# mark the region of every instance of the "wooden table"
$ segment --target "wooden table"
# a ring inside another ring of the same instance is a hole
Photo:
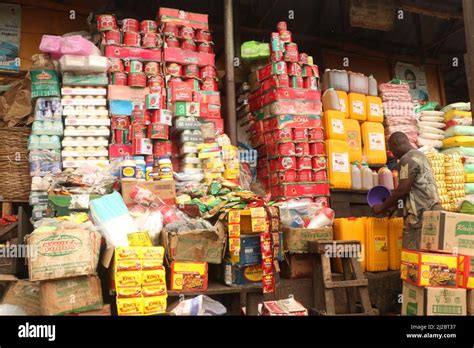
[[[337,218],[356,217],[369,216],[369,217],[373,216],[371,209],[367,202],[367,195],[368,191],[357,190],[337,189],[331,189],[330,202],[331,200],[331,207],[335,212],[335,217]]]

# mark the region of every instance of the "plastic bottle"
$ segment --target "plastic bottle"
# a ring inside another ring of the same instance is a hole
[[[312,218],[310,222],[307,227],[309,229],[316,229],[324,227],[332,224],[334,219],[335,214],[333,210],[329,208],[325,208],[321,210],[319,214]]]
[[[371,96],[378,96],[378,92],[377,81],[374,77],[372,73],[368,78],[368,94]]]
[[[173,178],[173,171],[172,164],[171,160],[169,156],[160,156],[158,164],[159,164],[160,176],[160,180],[172,180]]]
[[[136,179],[142,181],[146,179],[145,174],[146,176],[146,163],[143,156],[134,156],[133,159],[135,161],[136,171]]]
[[[378,186],[379,184],[379,175],[375,169],[372,173],[373,183],[373,187]]]
[[[136,164],[134,160],[128,157],[123,161],[121,162],[120,167],[120,174],[121,180],[135,180],[136,178]]]
[[[154,172],[153,171],[154,163],[154,157],[152,156],[147,156],[146,159],[145,178],[148,181],[153,181],[153,177],[150,177],[150,173]]]
[[[352,172],[352,189],[355,190],[361,190],[362,188],[362,181],[361,170],[360,170],[357,162],[354,162],[352,165],[351,174]]]
[[[361,170],[362,182],[362,190],[368,190],[372,189],[373,185],[373,177],[372,172],[368,165],[367,164],[363,164],[363,166]]]
[[[397,170],[392,170],[392,172],[394,188],[395,189],[397,188],[399,183],[398,172]]]
[[[390,190],[394,190],[394,182],[392,173],[388,168],[386,165],[379,170],[378,176],[379,174],[379,179],[380,185],[382,185],[386,187],[386,188]]]
[[[340,111],[341,108],[338,95],[336,91],[332,88],[329,88],[323,93],[322,98],[322,102],[324,110],[324,111],[333,110]]]

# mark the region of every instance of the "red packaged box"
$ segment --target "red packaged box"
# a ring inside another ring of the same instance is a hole
[[[316,77],[315,75],[315,71],[314,66],[304,64],[301,69],[302,73],[301,77]]]
[[[201,79],[211,78],[212,79],[216,79],[218,76],[216,68],[213,66],[204,66],[206,67],[202,67],[199,72],[199,75]]]
[[[251,123],[250,128],[250,132],[253,133],[262,133],[266,131],[265,128],[265,121],[261,120],[258,120]],[[269,132],[272,129],[268,129]]]
[[[264,120],[259,122],[263,122],[264,130],[262,131],[270,131],[275,129],[292,128],[309,128],[322,127],[322,119],[318,116],[282,115],[278,115],[280,116],[275,116],[269,119]]]
[[[318,170],[314,170],[313,173],[313,182],[322,182],[326,183],[328,181],[328,177],[327,170],[325,169],[322,169]]]
[[[287,142],[289,143],[268,143],[267,146],[267,152],[270,157],[282,155],[280,156],[294,156],[295,154],[295,144],[291,142]]]
[[[119,144],[111,144],[109,147],[109,157],[112,158],[116,158],[127,157],[132,155],[132,147],[131,145]]]
[[[288,75],[291,77],[295,76],[300,77],[302,77],[302,69],[300,64],[298,63],[290,63],[292,62],[286,64],[289,66],[287,67]]]
[[[321,95],[319,91],[313,90],[304,89],[284,88],[277,88],[263,94],[261,98],[262,102],[259,108],[269,104],[278,100],[290,100],[313,101],[321,101]],[[252,108],[251,106],[251,111],[253,111]]]
[[[161,50],[156,50],[146,49],[135,47],[128,47],[114,46],[110,45],[105,47],[105,56],[109,58],[134,59],[140,59],[148,61],[161,61],[162,57]]]
[[[269,139],[270,141],[266,143],[284,141],[289,141],[293,140],[293,136],[292,131],[291,129],[278,129],[271,132],[265,134],[269,134],[271,136]]]
[[[292,132],[293,136],[292,137],[294,141],[308,141],[308,129],[306,128],[293,128]]]
[[[153,123],[161,123],[170,126],[172,125],[172,112],[169,110],[161,109],[159,110],[155,110],[149,111],[150,117],[150,122]]]
[[[153,141],[153,155],[158,156],[171,156],[172,154],[172,142],[170,141],[162,141],[156,140],[158,141]]]
[[[295,146],[295,155],[298,156],[309,156],[310,154],[310,144],[306,142],[302,142],[300,143],[296,143]]]
[[[153,123],[149,125],[148,126],[148,138],[155,139],[168,140],[169,138],[169,126],[159,123]]]
[[[322,128],[315,128],[313,129],[309,129],[308,132],[308,137],[310,142],[319,142],[324,141],[324,132]]]
[[[157,16],[157,20],[160,24],[169,23],[177,24],[177,25],[190,27],[196,29],[208,29],[208,15],[204,14],[198,14],[190,12],[186,12],[182,10],[166,8],[161,7],[158,12]]]
[[[287,74],[287,66],[285,62],[274,62],[262,68],[257,71],[257,75],[258,81],[262,81],[269,78],[274,75],[278,75]]]
[[[128,130],[130,125],[130,117],[126,116],[112,116],[111,125],[111,127],[113,130],[118,129],[124,130]]]
[[[209,122],[214,123],[216,134],[220,135],[224,133],[224,120],[221,118],[202,118],[202,117],[198,119],[201,123],[207,123]]]
[[[147,131],[148,127],[146,124],[138,123],[133,123],[130,128],[130,140],[145,138],[147,137]]]
[[[283,31],[279,31],[280,39],[283,43],[288,43],[292,42],[292,33],[290,31],[286,30],[281,30]]]
[[[133,88],[129,86],[115,85],[109,85],[107,89],[107,100],[126,100],[139,101],[143,102],[145,100],[145,96],[149,93],[149,88]]]
[[[220,92],[208,91],[194,91],[193,94],[193,101],[203,103],[218,105],[221,105]]]
[[[278,62],[283,60],[284,53],[282,52],[284,51],[272,51],[270,57],[272,62]]]
[[[303,156],[301,157],[297,157],[296,160],[296,169],[300,170],[305,169],[311,169],[312,167],[312,162],[311,157],[307,156]]]
[[[296,164],[296,157],[292,156],[287,156],[285,157],[283,156],[276,159],[272,159],[269,161],[270,165],[270,171],[274,172],[275,171],[284,171],[292,169],[297,169]]]
[[[321,102],[317,101],[313,101],[309,102],[305,101],[282,101],[281,100],[270,104],[270,115],[314,115],[316,116],[322,114],[322,106]]]
[[[194,52],[190,51],[172,47],[173,48],[164,48],[163,51],[164,52],[163,57],[164,61],[184,65],[194,64],[202,67],[211,65],[215,65],[215,55],[210,53]]]
[[[327,168],[327,158],[324,156],[317,156],[312,158],[312,168],[315,170],[319,170],[323,169],[326,170]]]
[[[254,135],[250,135],[250,139],[252,147],[256,148],[256,147],[260,146],[265,143],[265,135],[263,134],[256,134]],[[272,137],[271,133],[270,135],[270,139]]]
[[[193,91],[192,86],[188,83],[184,82],[173,81],[171,84],[170,88],[171,92],[171,102],[180,101],[187,101],[191,102],[193,99]]]
[[[221,105],[220,105],[201,103],[201,117],[212,119],[217,119],[221,118]]]
[[[152,140],[147,138],[143,138],[139,139],[134,139],[132,142],[132,150],[133,154],[140,155],[152,155],[153,149]]]
[[[287,171],[275,172],[270,173],[269,181],[271,186],[281,184],[279,183],[292,182],[296,182],[297,180],[297,175],[296,170],[285,170]]]
[[[305,89],[314,90],[319,90],[319,86],[318,79],[317,77],[304,77],[303,80],[303,86]]]
[[[268,167],[265,163],[265,165],[257,167],[257,177],[262,178],[268,178],[269,176],[269,172]]]
[[[299,76],[290,76],[290,87],[295,88],[304,88],[304,82],[303,77]]]
[[[275,75],[261,82],[260,91],[263,91],[272,89],[276,87],[290,87],[290,83],[289,76],[286,74],[281,74],[279,75]]]
[[[273,198],[280,197],[301,197],[322,196],[329,195],[329,184],[324,183],[322,184],[317,184],[314,183],[310,184],[281,184],[277,186],[271,186],[271,194]]]
[[[315,142],[309,144],[309,155],[314,156],[322,155],[326,155],[325,147],[325,143],[323,142]]]
[[[310,169],[303,169],[297,171],[297,181],[300,182],[312,182],[313,180],[313,171]]]

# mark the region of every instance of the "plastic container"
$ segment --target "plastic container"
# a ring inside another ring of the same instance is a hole
[[[319,229],[333,224],[335,213],[332,209],[328,208],[323,208],[318,214],[311,219],[307,227],[309,229]]]
[[[349,92],[352,93],[357,93],[365,95],[367,95],[369,91],[369,85],[367,76],[361,73],[348,72],[349,80]]]
[[[350,164],[349,157],[349,151],[348,146],[346,142],[341,140],[335,140],[331,139],[326,141],[326,147],[328,155],[328,161],[329,181],[332,188],[350,189],[352,185]]]
[[[329,88],[334,88],[335,90],[339,90],[349,92],[349,79],[347,71],[343,70],[327,69],[323,75],[323,81],[322,86],[323,92]]]
[[[322,100],[323,110],[326,111],[330,110],[341,111],[341,108],[338,95],[336,91],[332,88],[329,88],[324,92],[322,96]]]
[[[362,146],[360,126],[358,121],[350,119],[344,119],[344,126],[346,134],[346,140],[349,147],[349,154],[351,162],[362,162]]]
[[[345,117],[344,113],[334,110],[324,111],[323,117],[324,115],[325,133],[326,139],[342,140],[346,141],[346,133],[344,125]]]
[[[379,186],[379,176],[377,172],[377,171],[374,170],[372,173],[373,183],[373,187],[378,186]]]
[[[363,164],[361,170],[362,186],[362,190],[371,190],[373,187],[373,179],[372,172],[368,165],[367,164]]]
[[[344,113],[347,119],[348,117],[349,119],[349,111],[348,107],[349,103],[348,100],[348,96],[346,92],[344,91],[336,91],[337,94],[339,99],[340,111]]]
[[[135,180],[136,178],[136,164],[134,160],[130,158],[126,158],[125,160],[121,162],[120,167],[120,176],[121,180],[125,181],[126,180]]]
[[[146,164],[145,160],[143,156],[134,156],[133,159],[135,163],[136,169],[136,179],[139,180],[146,180]]]
[[[366,121],[367,117],[366,96],[362,94],[354,93],[349,93],[348,95],[349,107],[349,118],[352,119],[360,121]]]
[[[173,178],[173,171],[172,164],[171,160],[169,156],[164,156],[160,157],[158,162],[159,166],[160,176],[160,180],[172,180]]]
[[[369,190],[368,194],[367,195],[367,202],[370,207],[374,207],[376,205],[383,204],[391,195],[391,191],[389,190],[384,186],[378,185]]]
[[[368,78],[368,96],[378,96],[378,88],[377,81],[373,75],[371,73]]]
[[[384,127],[381,123],[369,122],[363,122],[361,129],[362,137],[364,146],[363,147],[363,155],[367,156],[368,164],[377,165],[384,165],[387,161],[387,157],[385,143]]]
[[[384,119],[383,106],[381,98],[376,96],[367,96],[366,98],[367,112],[367,121],[374,122],[383,122]]]
[[[365,238],[366,242],[365,246],[366,258],[366,271],[370,272],[387,271],[389,262],[388,251],[388,219],[386,218],[378,219],[380,218],[367,218],[365,225]]]
[[[388,266],[389,270],[399,270],[401,263],[401,254],[403,234],[403,218],[392,218],[388,220],[388,244],[389,262]]]
[[[365,272],[366,265],[366,261],[364,253],[365,251],[365,228],[364,219],[360,218],[342,218],[334,220],[334,240],[356,240],[361,242],[362,248],[361,263],[362,271]],[[333,264],[335,273],[336,272],[341,274],[343,270],[341,261],[338,257]]]
[[[386,187],[388,189],[392,191],[394,190],[394,179],[392,173],[388,168],[389,167],[385,166],[378,171],[379,184]]]
[[[399,183],[398,172],[397,170],[392,170],[393,182],[394,189],[396,189],[397,188]]]
[[[352,164],[351,171],[352,189],[355,190],[361,190],[362,188],[362,178],[361,171],[359,167],[357,162],[355,162]]]

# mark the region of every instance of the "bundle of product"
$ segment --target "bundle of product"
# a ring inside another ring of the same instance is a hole
[[[440,203],[445,210],[450,210],[452,207],[452,197],[449,193],[446,182],[445,167],[445,158],[447,155],[442,154],[434,150],[426,152],[425,154],[430,164],[436,181]]]
[[[444,140],[445,136],[444,111],[435,111],[434,109],[438,103],[430,102],[418,108],[417,109],[418,138],[417,143],[419,147],[428,146],[436,148],[441,148],[443,145],[442,141]]]
[[[384,122],[385,128],[386,138],[390,137],[390,135],[396,132],[402,132],[407,135],[412,145],[416,148],[417,144],[418,132],[414,112],[414,105],[410,96],[408,84],[395,80],[391,82],[379,85],[380,94],[383,101],[383,106],[385,118]]]
[[[464,166],[462,161],[462,157],[458,154],[450,154],[445,156],[444,164],[445,172],[445,177],[446,187],[450,200],[449,205],[445,205],[448,211],[458,211],[458,202],[465,197],[465,181]]]

